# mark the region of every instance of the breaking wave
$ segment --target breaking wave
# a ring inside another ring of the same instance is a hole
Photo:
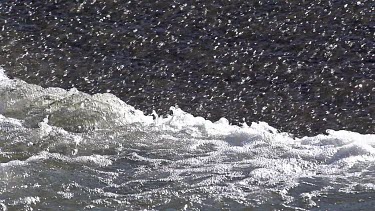
[[[16,79],[10,79],[0,70],[0,204],[3,209],[48,209],[61,207],[78,210],[87,209],[134,209],[163,210],[167,209],[186,210],[206,210],[254,208],[265,209],[331,209],[349,210],[373,207],[375,203],[373,196],[375,192],[375,135],[357,133],[343,130],[339,131],[328,130],[326,134],[322,134],[312,137],[295,138],[292,134],[283,133],[263,122],[233,126],[224,118],[214,122],[189,114],[176,107],[171,107],[172,114],[161,118],[155,113],[149,117],[111,94],[86,94],[75,89],[45,88]]]

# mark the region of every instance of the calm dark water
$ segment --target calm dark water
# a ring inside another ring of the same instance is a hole
[[[7,69],[7,74],[44,87],[56,86],[64,88],[75,87],[87,93],[111,92],[129,104],[149,113],[153,110],[166,115],[170,106],[177,105],[187,112],[213,120],[225,117],[232,123],[264,121],[277,128],[298,135],[311,135],[321,133],[328,129],[343,129],[364,133],[374,133],[375,56],[374,47],[375,20],[374,1],[365,1],[217,1],[213,0],[205,1],[127,1],[105,0],[70,1],[50,0],[43,1],[15,0],[1,0],[0,5],[0,65]]]

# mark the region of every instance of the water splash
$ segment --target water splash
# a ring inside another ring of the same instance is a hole
[[[147,209],[151,210],[176,209],[195,210],[256,208],[261,209],[324,209],[349,207],[358,208],[360,202],[365,208],[373,204],[375,162],[375,135],[343,131],[328,130],[326,134],[311,137],[295,138],[290,134],[281,132],[263,122],[240,126],[232,125],[224,118],[214,123],[201,117],[196,117],[176,107],[171,108],[172,114],[165,117],[147,116],[110,94],[89,95],[74,89],[44,88],[15,79],[9,79],[1,72],[0,77],[0,177],[0,203],[4,209],[44,209],[48,207],[74,209]]]

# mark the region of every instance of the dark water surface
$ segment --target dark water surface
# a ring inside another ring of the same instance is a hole
[[[375,101],[375,33],[375,1],[305,1],[301,0],[271,1],[182,1],[50,0],[42,1],[20,0],[0,0],[0,210],[269,210],[373,210],[375,203]],[[150,116],[153,109],[162,116]]]
[[[64,88],[75,87],[87,93],[111,92],[129,104],[149,113],[153,110],[166,115],[170,106],[177,105],[187,112],[213,120],[225,117],[232,123],[265,121],[280,130],[299,135],[311,135],[321,133],[328,129],[343,129],[364,133],[374,133],[375,52],[374,36],[375,30],[374,1],[293,1],[177,1],[135,1],[97,0],[77,1],[48,0],[44,1],[16,0],[1,0],[0,5],[0,64],[7,70],[7,74],[44,87],[56,86]]]

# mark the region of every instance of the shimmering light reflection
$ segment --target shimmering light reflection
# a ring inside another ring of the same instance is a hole
[[[373,123],[374,69],[373,62],[374,36],[372,28],[374,8],[371,0],[357,1],[230,1],[203,1],[185,2],[157,0],[153,1],[61,1],[49,0],[43,3],[31,1],[6,0],[0,2],[1,44],[0,64],[5,66],[11,76],[18,77],[35,84],[68,88],[75,87],[88,93],[111,92],[129,104],[150,114],[154,109],[160,114],[167,114],[170,106],[177,105],[186,111],[215,121],[223,117],[236,124],[243,122],[265,121],[283,131],[287,131],[299,136],[323,133],[327,129],[345,129],[365,133],[374,133]]]

